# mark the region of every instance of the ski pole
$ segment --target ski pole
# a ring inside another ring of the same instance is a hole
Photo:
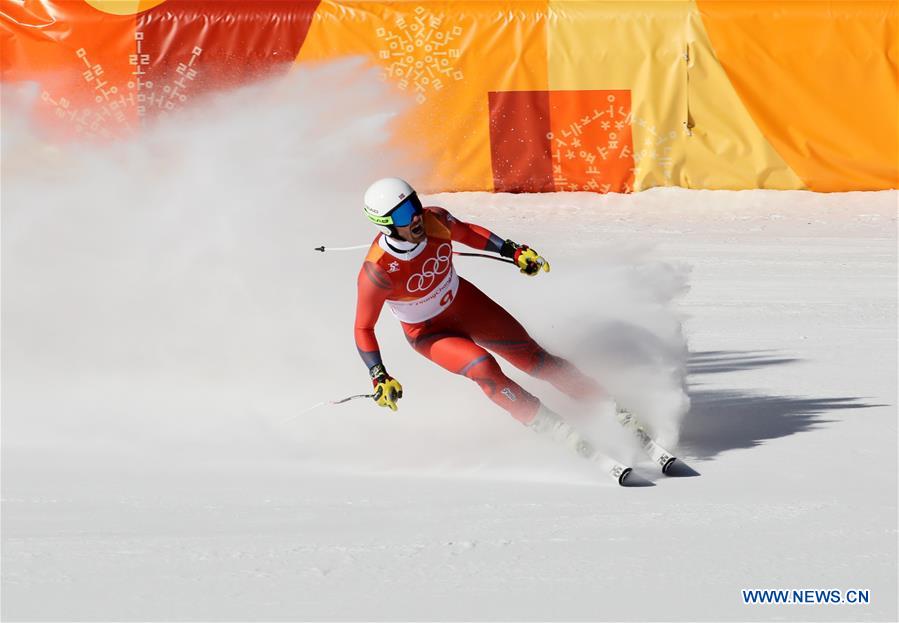
[[[479,257],[489,259],[506,263],[517,264],[511,259],[484,254],[479,253],[463,252],[455,252],[454,250],[453,255],[472,257]]]
[[[352,395],[345,398],[328,402],[329,405],[333,405],[342,404],[356,399],[367,398],[373,398],[377,395],[374,392],[369,394],[362,394]]]
[[[471,257],[479,257],[507,263],[516,264],[513,260],[480,253],[462,252],[453,251],[453,255]],[[315,251],[323,252],[330,251],[349,251],[362,249],[371,247],[368,245],[361,245],[342,247],[330,247],[323,245],[314,248]]]
[[[328,251],[344,251],[357,250],[367,248],[371,246],[370,244],[366,244],[362,245],[359,245],[343,247],[327,247],[323,245],[314,248],[315,251],[323,252]]]
[[[338,400],[322,401],[300,412],[282,419],[282,423],[285,423],[308,413],[315,409],[324,406],[331,406],[345,403],[354,400],[364,398],[374,398],[376,394],[373,393],[369,394],[362,394],[352,395]]]

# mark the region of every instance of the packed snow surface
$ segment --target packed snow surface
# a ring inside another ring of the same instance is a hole
[[[547,385],[506,367],[510,375],[580,426],[617,458],[630,462],[655,486],[622,488],[565,449],[541,440],[490,403],[473,384],[414,354],[386,309],[377,328],[384,360],[406,392],[395,415],[364,399],[333,407],[319,403],[370,390],[369,380],[352,341],[356,278],[364,251],[315,253],[313,246],[365,244],[374,234],[360,212],[361,191],[376,176],[401,172],[413,179],[422,164],[389,155],[391,92],[351,62],[215,98],[200,112],[165,121],[133,141],[105,147],[50,146],[18,120],[15,97],[4,93],[2,262],[2,620],[826,620],[887,621],[897,618],[896,192],[830,193],[656,189],[632,195],[456,193],[424,196],[425,202],[536,248],[552,262],[552,272],[529,280],[507,265],[479,258],[456,258],[457,270],[510,310],[548,350],[574,360],[639,412],[700,476],[663,478],[601,413],[585,414]],[[744,605],[740,589],[868,589],[871,602],[859,605]],[[309,101],[308,93],[334,92],[343,80],[346,98]]]

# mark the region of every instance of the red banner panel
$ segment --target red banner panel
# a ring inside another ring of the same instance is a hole
[[[34,114],[52,135],[109,138],[133,134],[146,119],[177,111],[202,93],[236,87],[292,68],[307,35],[319,2],[311,0],[259,0],[255,2],[216,0],[184,0],[163,2],[137,14],[116,15],[103,12],[80,0],[44,0],[11,5],[0,10],[0,66],[3,82],[39,81],[41,92]]]
[[[232,88],[290,69],[305,39],[318,5],[318,1],[286,2],[279,0],[256,0],[251,3],[239,3],[220,0],[181,0],[166,2],[137,15],[135,50],[136,56],[129,59],[137,71],[145,70],[146,74],[141,81],[146,89],[148,107],[172,108],[205,91]]]
[[[490,120],[490,142],[494,187],[497,192],[550,192],[554,190],[550,146],[546,137],[551,133],[549,95],[547,91],[512,91],[508,92],[489,92],[488,97]]]
[[[612,192],[632,192],[634,173],[633,142],[631,128],[631,95],[629,90],[577,90],[573,91],[522,91],[489,93],[491,155],[495,191],[507,192],[575,191]]]

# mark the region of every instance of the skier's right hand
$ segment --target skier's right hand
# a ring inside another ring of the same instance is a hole
[[[397,401],[402,398],[403,392],[401,384],[387,373],[383,365],[380,363],[374,366],[369,370],[374,390],[373,400],[380,406],[389,408],[395,412],[397,409]]]

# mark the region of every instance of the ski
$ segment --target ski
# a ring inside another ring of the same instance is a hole
[[[647,431],[644,425],[631,413],[625,409],[619,407],[617,411],[617,417],[620,424],[635,435],[643,448],[650,458],[660,467],[663,474],[668,474],[677,459],[675,455],[656,442]]]
[[[632,468],[621,464],[607,456],[596,451],[592,459],[600,468],[600,469],[616,480],[620,486],[628,486],[626,481],[632,472]]]
[[[541,404],[538,412],[528,427],[535,432],[572,449],[581,457],[598,465],[602,471],[616,480],[620,486],[629,486],[637,482],[638,478],[632,478],[631,483],[626,482],[632,473],[632,468],[619,463],[610,457],[599,451],[575,429],[557,414]]]
[[[579,455],[588,460],[593,462],[599,466],[600,470],[615,479],[620,486],[645,486],[645,481],[634,474],[632,468],[618,462],[602,452],[598,450],[590,443],[578,435],[575,450]]]

